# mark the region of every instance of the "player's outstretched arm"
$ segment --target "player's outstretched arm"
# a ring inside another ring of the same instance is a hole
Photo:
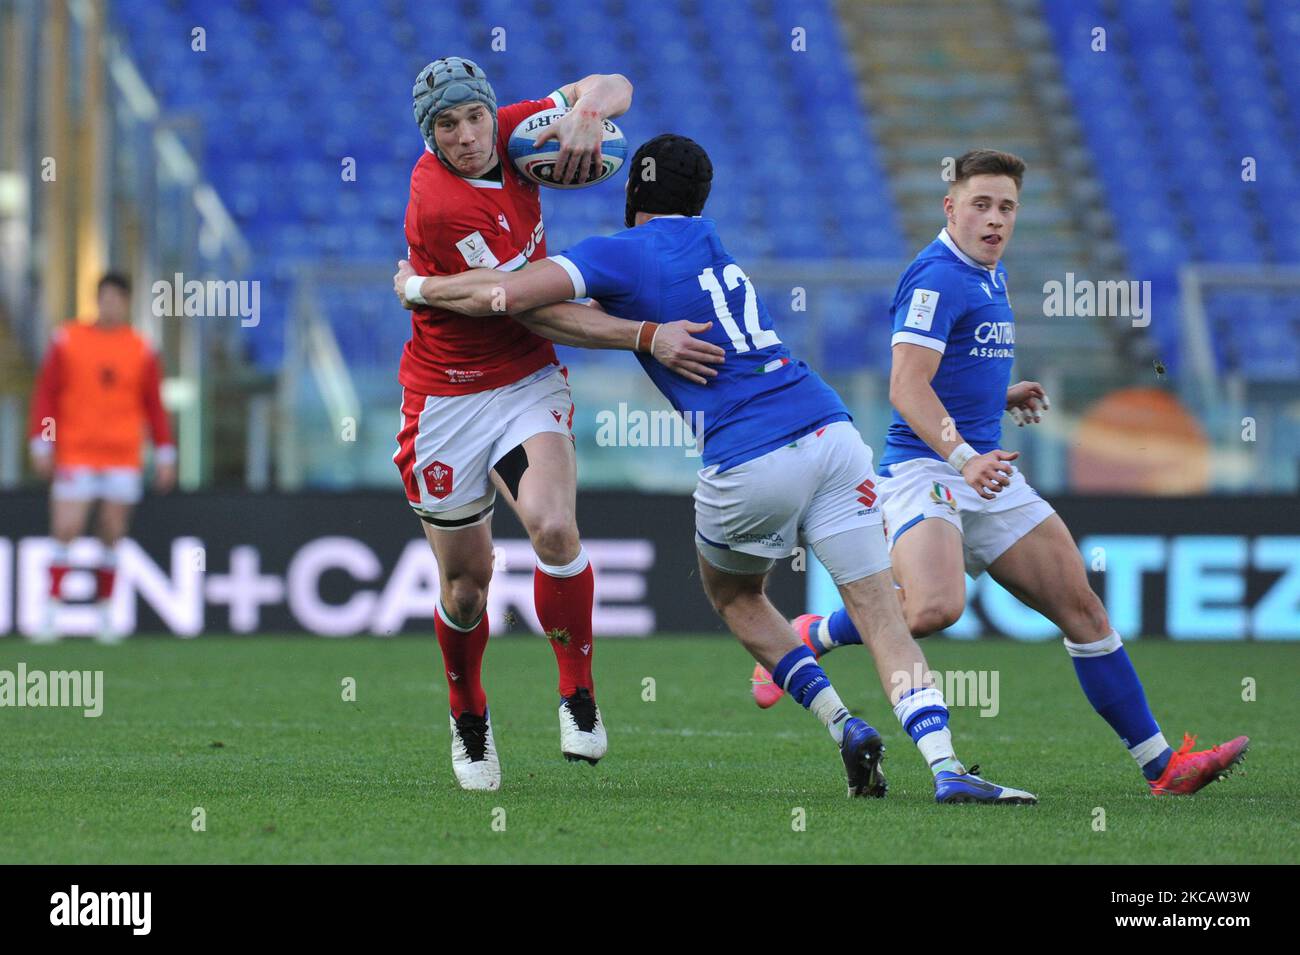
[[[539,335],[559,344],[595,349],[619,349],[647,353],[672,371],[697,384],[704,384],[718,373],[712,366],[723,363],[726,354],[721,347],[695,337],[711,328],[713,323],[698,323],[682,320],[662,324],[627,320],[608,315],[600,309],[569,302],[564,302],[516,315],[515,319]]]
[[[991,499],[1011,481],[1010,462],[1019,457],[1019,453],[997,449],[980,455],[965,442],[931,384],[944,353],[924,346],[901,343],[893,346],[890,385],[890,402],[916,435],[944,459],[985,499]]]
[[[394,290],[405,309],[425,305],[472,316],[515,314],[545,305],[561,302],[573,297],[575,293],[571,279],[565,270],[554,263],[543,260],[512,272],[506,272],[490,269],[473,269],[451,276],[426,277],[416,276],[408,260],[400,260],[394,279]]]

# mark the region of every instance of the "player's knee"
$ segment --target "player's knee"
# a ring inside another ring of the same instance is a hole
[[[486,582],[482,582],[468,575],[460,575],[445,582],[441,598],[445,610],[459,624],[465,625],[478,619],[486,608],[487,590]]]
[[[908,625],[913,637],[919,638],[945,629],[955,624],[962,614],[964,608],[961,603],[942,596],[937,596],[918,600],[908,599],[904,609]]]
[[[553,519],[547,518],[539,522],[532,530],[531,538],[536,555],[542,563],[559,566],[571,562],[578,554],[580,546],[579,534],[575,522],[567,519]]]

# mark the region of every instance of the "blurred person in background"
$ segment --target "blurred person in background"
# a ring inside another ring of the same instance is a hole
[[[161,364],[153,348],[129,323],[131,286],[126,276],[108,272],[97,285],[97,313],[92,320],[73,319],[64,323],[54,335],[36,381],[30,405],[29,445],[34,469],[42,479],[51,481],[50,522],[55,544],[49,567],[49,595],[38,640],[56,640],[64,579],[70,569],[68,549],[74,538],[88,531],[92,510],[96,512],[94,530],[103,547],[95,568],[95,598],[99,618],[96,639],[111,643],[123,636],[113,630],[110,608],[117,567],[116,544],[128,531],[132,510],[142,495],[142,446],[147,426],[154,448],[156,490],[166,492],[176,484],[176,450],[168,417],[160,400]]]

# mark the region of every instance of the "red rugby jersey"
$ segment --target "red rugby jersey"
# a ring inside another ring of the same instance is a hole
[[[527,116],[560,103],[557,93],[543,100],[524,101],[498,109],[497,154],[502,167],[501,181],[468,179],[455,174],[427,149],[413,170],[404,227],[412,266],[419,275],[452,275],[477,266],[513,270],[546,255],[538,186],[519,175],[508,158],[507,143],[511,131]],[[505,316],[469,317],[440,309],[421,307],[412,312],[412,334],[403,351],[398,380],[406,389],[426,395],[455,395],[473,393],[508,385],[557,360],[552,344]]]

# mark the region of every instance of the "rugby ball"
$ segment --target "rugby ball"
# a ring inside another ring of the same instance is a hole
[[[559,141],[553,138],[539,145],[536,140],[543,132],[561,119],[568,111],[564,106],[538,111],[520,122],[512,132],[508,141],[508,154],[516,169],[526,178],[539,185],[559,189],[571,189],[584,188],[609,179],[620,169],[626,159],[628,148],[626,138],[618,126],[608,119],[602,121],[601,168],[594,170],[584,182],[556,183],[552,178],[561,148]]]

